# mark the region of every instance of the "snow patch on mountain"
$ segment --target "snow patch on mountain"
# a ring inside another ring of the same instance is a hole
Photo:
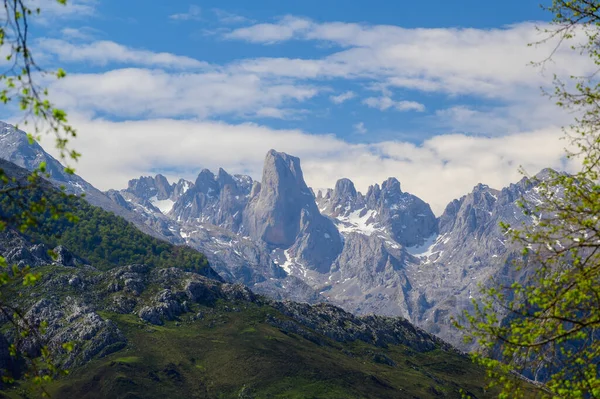
[[[351,233],[357,233],[369,236],[376,232],[381,232],[381,229],[376,226],[375,218],[377,215],[377,211],[373,210],[367,210],[362,208],[353,212],[352,212],[346,216],[341,216],[337,218],[338,223],[337,226],[339,231],[346,234]]]
[[[173,207],[174,203],[176,202],[170,199],[158,200],[156,196],[152,197],[149,201],[165,215],[170,212]]]
[[[435,233],[427,238],[422,245],[418,245],[410,247],[405,248],[408,253],[416,257],[427,257],[431,255],[434,247],[439,241],[440,243],[446,234],[441,235],[441,236]]]

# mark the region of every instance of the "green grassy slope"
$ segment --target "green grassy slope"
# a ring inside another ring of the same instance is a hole
[[[107,272],[56,266],[39,268],[44,277],[36,286],[19,290],[23,295],[15,302],[27,309],[42,298],[51,297],[52,302],[58,304],[67,318],[72,304],[77,303],[94,308],[101,319],[114,321],[127,340],[126,344],[104,357],[95,356],[82,365],[70,367],[70,373],[47,386],[53,398],[144,398],[148,399],[181,398],[462,398],[461,389],[472,398],[494,397],[484,391],[484,370],[472,363],[469,358],[424,335],[429,344],[425,350],[414,349],[406,345],[379,345],[363,340],[334,340],[307,325],[282,313],[268,300],[221,296],[224,285],[214,282],[207,289],[214,293],[215,302],[204,295],[193,303],[188,300],[188,310],[162,325],[153,325],[142,321],[137,314],[138,309],[156,304],[154,297],[166,288],[175,293],[185,287],[185,281],[210,281],[192,273],[176,272],[163,280],[159,271],[142,273],[145,290],[137,295],[127,291],[108,292],[106,287],[114,284],[122,268]],[[111,305],[118,295],[137,301],[136,311],[117,313]],[[22,383],[3,391],[10,398],[36,397],[31,386]],[[85,285],[75,286],[56,283],[77,275]],[[314,316],[325,319],[330,317],[325,308],[315,307]],[[56,330],[56,337],[70,329],[70,322]],[[345,323],[357,323],[354,317],[339,310],[346,316]],[[311,334],[297,335],[291,325]],[[338,323],[326,321],[325,325],[335,328]],[[86,341],[78,341],[75,348],[87,345]]]
[[[486,396],[482,388],[484,374],[465,357],[439,350],[422,354],[401,346],[382,349],[361,342],[343,344],[329,341],[330,345],[321,346],[293,334],[287,334],[264,322],[266,312],[276,313],[270,306],[250,306],[239,312],[223,310],[229,305],[221,303],[214,310],[202,309],[207,316],[202,320],[170,322],[163,326],[147,326],[134,315],[103,314],[106,318],[114,319],[126,334],[130,343],[126,348],[105,358],[94,361],[51,386],[50,390],[56,398],[231,398],[244,397],[265,398],[412,398],[444,397],[461,398],[460,387],[480,398]]]

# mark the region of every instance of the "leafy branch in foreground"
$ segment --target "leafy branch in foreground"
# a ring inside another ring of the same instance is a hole
[[[76,137],[76,131],[68,122],[65,111],[56,107],[49,101],[47,89],[38,83],[49,76],[59,79],[66,77],[65,71],[61,69],[51,72],[43,70],[36,62],[31,49],[30,26],[31,20],[42,12],[39,8],[32,8],[27,0],[2,0],[3,7],[0,11],[0,54],[5,57],[7,66],[0,74],[0,102],[10,109],[18,109],[22,114],[22,123],[29,127],[28,137],[31,144],[43,133],[54,133],[56,145],[62,162],[77,161],[81,154],[69,147],[69,139]],[[39,216],[47,216],[48,211],[53,219],[64,216],[54,204],[43,196],[25,204],[19,200],[18,190],[34,187],[39,183],[42,176],[48,176],[45,163],[41,163],[26,179],[17,180],[8,176],[4,169],[0,168],[0,194],[21,211],[13,213],[10,220],[0,217],[0,231],[4,230],[8,224],[17,225],[22,232],[36,225]],[[20,338],[34,334],[42,343],[43,326],[31,325],[20,310],[10,307],[6,295],[9,286],[30,285],[39,279],[39,275],[33,272],[27,267],[21,269],[8,265],[5,258],[0,255],[0,314],[15,327],[16,340],[10,347],[10,352],[15,358],[23,355],[16,344]],[[24,376],[41,385],[59,371],[52,361],[48,349],[42,346],[39,353],[29,359],[27,371]],[[68,0],[49,0],[65,6]],[[72,167],[66,166],[65,171],[71,175],[74,171]],[[5,382],[10,382],[12,378],[4,374]],[[42,385],[42,395],[46,394]]]
[[[523,280],[507,286],[494,283],[483,291],[485,300],[475,306],[473,314],[466,313],[463,328],[469,328],[468,338],[477,340],[483,349],[482,353],[475,356],[476,360],[487,366],[492,383],[502,385],[504,398],[523,397],[521,380],[514,373],[522,373],[543,383],[540,387],[540,396],[552,398],[600,398],[600,133],[600,83],[595,72],[589,76],[571,76],[568,84],[555,77],[555,91],[551,95],[559,106],[578,114],[572,125],[564,129],[566,138],[573,148],[566,156],[581,163],[581,170],[571,175],[552,172],[540,180],[531,180],[532,188],[537,194],[539,201],[523,200],[523,211],[533,217],[533,224],[515,227],[502,225],[506,233],[523,248],[522,258],[515,265],[523,274]],[[600,71],[600,0],[554,0],[547,9],[555,16],[549,29],[545,29],[548,38],[559,39],[559,46],[569,43],[572,50],[590,58]]]
[[[45,343],[45,325],[43,321],[32,320],[22,310],[12,304],[14,300],[22,295],[22,289],[35,284],[40,280],[41,274],[34,271],[28,266],[18,265],[10,265],[4,258],[0,256],[0,319],[4,323],[9,323],[12,328],[8,329],[10,337],[9,352],[16,366],[9,370],[2,370],[2,383],[13,384],[16,378],[32,380],[43,397],[47,395],[44,385],[57,375],[65,373],[56,362],[50,350]],[[50,184],[42,181],[39,175],[33,177],[22,170],[16,168],[10,173],[13,177],[0,180],[0,233],[14,230],[29,233],[40,228],[47,221],[67,221],[73,223],[78,218],[67,210],[66,201],[75,197],[52,189],[54,195],[46,195],[41,187],[51,188]],[[74,348],[68,344],[62,347],[67,352]],[[50,252],[51,257],[56,255]],[[6,339],[3,335],[1,339]]]

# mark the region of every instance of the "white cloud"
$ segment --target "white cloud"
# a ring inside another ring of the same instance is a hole
[[[257,110],[254,114],[255,117],[262,118],[270,118],[279,119],[296,120],[301,119],[304,114],[308,113],[308,111],[300,109],[284,108],[269,107],[265,107]]]
[[[354,128],[358,133],[363,134],[367,133],[367,130],[365,126],[364,122],[360,122],[352,126],[354,127]]]
[[[425,106],[420,103],[412,101],[395,101],[389,97],[385,96],[380,97],[370,97],[362,101],[364,104],[371,108],[375,108],[383,111],[387,110],[391,108],[400,111],[417,111],[421,112],[425,110]]]
[[[294,38],[299,33],[308,31],[312,26],[312,22],[308,20],[291,16],[284,16],[278,24],[274,24],[264,23],[255,25],[248,27],[240,28],[225,34],[224,38],[231,39],[241,39],[256,43],[272,44]]]
[[[225,34],[225,38],[232,39],[244,40],[255,43],[260,43],[271,44],[287,40],[298,38],[299,35],[308,33],[312,29],[314,25],[312,21],[304,18],[300,18],[288,15],[279,19],[278,23],[261,23],[246,27],[239,28]]]
[[[97,36],[100,32],[94,28],[88,27],[73,28],[69,27],[64,27],[61,31],[62,36],[69,39],[73,40],[90,40]]]
[[[50,89],[51,98],[59,105],[72,111],[94,115],[100,113],[124,118],[167,117],[199,117],[203,118],[229,114],[242,117],[257,116],[277,117],[278,112],[284,117],[295,111],[274,111],[272,108],[278,108],[304,101],[317,95],[321,89],[306,85],[296,85],[262,79],[257,76],[249,74],[232,75],[225,72],[185,73],[169,73],[163,70],[128,68],[93,74],[72,74],[61,80],[53,83]]]
[[[80,133],[72,145],[84,154],[77,166],[77,172],[101,189],[124,188],[130,178],[152,173],[157,170],[177,170],[181,172],[169,177],[184,177],[192,180],[203,167],[215,170],[221,166],[231,173],[248,173],[254,178],[260,178],[264,156],[269,149],[274,148],[300,157],[307,183],[314,187],[333,187],[337,179],[347,177],[353,180],[360,191],[365,192],[368,186],[394,175],[401,181],[403,190],[414,194],[429,202],[436,213],[440,214],[449,201],[470,192],[477,183],[484,183],[496,188],[501,188],[522,178],[517,171],[520,164],[530,173],[536,173],[546,166],[564,170],[564,141],[559,140],[560,129],[541,130],[494,138],[472,137],[459,134],[436,136],[426,140],[420,145],[397,141],[389,141],[371,144],[352,144],[329,135],[313,135],[297,130],[278,130],[249,123],[233,125],[217,122],[161,119],[121,122],[85,119],[73,114],[71,118]],[[49,150],[53,145],[53,139],[49,135],[44,143]]]
[[[224,37],[258,43],[274,43],[292,39],[325,41],[335,45],[329,55],[321,59],[306,60],[290,59],[262,59],[249,61],[248,68],[268,70],[272,73],[284,76],[320,78],[336,77],[353,78],[367,78],[386,83],[390,86],[415,90],[443,92],[449,94],[471,94],[494,98],[511,98],[516,88],[524,87],[537,89],[541,85],[548,84],[554,73],[564,76],[574,75],[585,76],[595,71],[595,66],[589,60],[564,46],[554,55],[554,61],[542,75],[539,70],[529,65],[531,61],[544,60],[551,52],[555,43],[551,41],[545,44],[531,47],[526,45],[543,38],[532,23],[523,23],[495,29],[463,29],[449,28],[427,29],[422,28],[408,29],[396,26],[376,25],[365,25],[339,22],[323,23],[289,16],[274,24],[259,24],[231,31]],[[302,72],[298,73],[293,64],[299,64]]]
[[[190,5],[190,6],[187,12],[183,13],[179,13],[170,15],[169,18],[173,20],[186,21],[198,21],[202,19],[201,15],[202,11],[200,7],[195,5]]]
[[[91,94],[83,94],[83,105],[78,106],[78,111],[116,112],[117,116],[138,117],[152,114],[159,104],[158,116],[194,116],[207,117],[226,114],[290,119],[294,114],[293,106],[307,107],[299,103],[311,100],[333,80],[346,82],[346,91],[328,98],[334,103],[346,101],[359,89],[374,88],[382,93],[364,100],[365,105],[382,110],[424,111],[426,105],[410,100],[410,90],[440,94],[444,96],[469,95],[478,99],[478,106],[453,102],[451,108],[438,110],[433,116],[427,116],[430,126],[448,131],[464,131],[491,134],[504,134],[541,128],[570,120],[570,116],[548,107],[547,101],[540,96],[539,87],[551,82],[551,72],[565,72],[567,65],[572,65],[574,73],[583,75],[590,62],[561,49],[555,56],[557,62],[543,75],[536,69],[527,65],[529,60],[542,58],[548,54],[548,48],[532,48],[525,45],[538,38],[532,24],[520,24],[498,29],[406,29],[394,26],[374,26],[344,23],[318,23],[305,19],[287,16],[275,24],[257,24],[231,31],[227,37],[267,43],[293,39],[326,41],[334,45],[324,50],[330,53],[316,59],[284,58],[255,58],[239,59],[225,65],[211,65],[188,57],[131,48],[109,41],[75,44],[53,39],[42,41],[42,49],[66,62],[90,62],[101,65],[120,63],[129,65],[179,69],[202,68],[205,74],[192,74],[189,87],[180,79],[185,75],[153,71],[139,72],[143,81],[163,92],[149,94],[147,89],[126,82],[127,92],[92,87]],[[190,94],[199,83],[208,84],[208,92],[216,97],[215,106],[202,94]],[[104,75],[87,76],[86,80],[105,82],[116,79],[120,72],[112,71]],[[125,103],[120,96],[133,101],[148,98],[147,105]],[[91,97],[101,94],[97,111]],[[69,104],[78,104],[75,93],[71,93]],[[178,82],[174,88],[165,85],[166,81]],[[257,105],[250,104],[252,96],[257,96]],[[179,104],[183,101],[198,101],[198,104]],[[394,96],[402,96],[404,101],[393,101]],[[273,88],[277,88],[275,95],[268,92]]]
[[[64,40],[54,39],[41,39],[37,46],[45,54],[52,54],[58,58],[60,62],[86,62],[94,64],[105,65],[112,63],[123,63],[133,65],[152,66],[157,67],[181,69],[198,68],[206,68],[208,64],[186,56],[180,56],[165,52],[159,53],[150,51],[131,48],[122,45],[111,41],[97,41],[90,43],[78,44],[74,44]]]
[[[526,131],[543,129],[549,126],[566,126],[572,123],[575,114],[567,112],[556,106],[553,99],[541,96],[539,92],[534,91],[530,93],[524,93],[506,105],[497,105],[493,106],[487,105],[460,105],[438,110],[435,113],[434,125],[455,132],[468,132],[477,134],[498,135],[506,135]]]
[[[249,22],[253,22],[253,21],[243,16],[229,12],[225,10],[216,8],[212,10],[217,17],[221,23],[234,25]]]
[[[45,26],[52,25],[56,26],[57,22],[64,22],[65,20],[82,19],[96,15],[96,6],[99,0],[69,0],[66,5],[61,4],[55,0],[24,0],[23,5],[33,12],[27,18],[28,24],[31,33],[31,25],[34,24]],[[0,9],[0,19],[5,25],[8,20],[7,12],[12,13],[15,5],[10,3],[18,3],[15,1],[5,1]],[[12,27],[5,26],[7,33],[12,32]],[[35,13],[38,8],[40,13]]]
[[[351,91],[347,91],[345,92],[334,96],[330,96],[330,100],[334,103],[336,104],[340,104],[357,96],[356,95],[355,93]]]
[[[560,77],[593,75],[597,68],[588,58],[564,45],[553,54],[552,61],[541,68],[532,66],[530,62],[545,60],[557,44],[551,40],[537,46],[527,46],[546,37],[543,32],[544,25],[527,22],[493,29],[456,28],[412,29],[386,25],[373,25],[339,22],[318,23],[311,20],[289,16],[271,24],[257,24],[229,32],[225,37],[255,43],[273,44],[287,40],[301,40],[327,44],[325,56],[312,59],[286,58],[261,58],[241,60],[229,68],[265,76],[292,79],[299,81],[330,81],[334,79],[380,91],[382,96],[367,99],[365,104],[380,109],[423,110],[424,106],[409,100],[411,91],[425,92],[429,96],[438,95],[438,100],[452,99],[452,106],[425,117],[433,128],[490,134],[506,134],[570,123],[574,116],[558,109],[541,96],[540,87],[551,89],[554,74]],[[408,102],[394,107],[396,103],[391,100],[395,94],[403,96]]]

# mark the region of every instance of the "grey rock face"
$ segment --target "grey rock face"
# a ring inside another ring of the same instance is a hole
[[[335,189],[317,197],[318,204],[323,213],[335,219],[340,232],[344,234],[354,232],[370,235],[374,234],[385,235],[398,244],[408,247],[423,244],[427,239],[437,232],[438,224],[436,219],[428,204],[411,194],[402,192],[400,182],[394,178],[390,178],[381,184],[381,188],[378,184],[369,187],[366,196],[356,191],[351,181],[347,179],[340,179],[336,184]]]
[[[250,201],[244,212],[244,230],[250,237],[263,242],[273,249],[279,248],[284,249],[292,247],[291,253],[301,261],[305,262],[307,267],[324,272],[330,267],[331,263],[341,251],[342,243],[336,228],[330,220],[321,215],[316,205],[314,196],[305,183],[298,158],[272,150],[266,156],[260,190]]]
[[[16,239],[16,233],[8,229],[0,239],[0,241],[8,239],[12,236],[14,240],[7,247],[3,248],[0,247],[0,255],[4,257],[9,265],[17,265],[20,269],[26,266],[35,267],[51,264],[53,261],[50,257],[46,246],[43,244],[30,245],[32,244],[22,239]],[[64,261],[66,255],[68,263],[73,264],[77,262],[82,265],[84,262],[76,259],[72,256],[67,255],[68,251],[62,247],[59,249],[62,254],[62,260]]]
[[[158,309],[155,307],[146,306],[141,309],[140,310],[138,314],[140,318],[141,319],[151,324],[156,325],[160,325],[164,324],[160,316]]]
[[[357,192],[353,183],[351,180],[344,178],[337,181],[334,189],[327,192],[324,197],[321,196],[317,198],[317,202],[323,213],[335,218],[342,216],[347,216],[352,212],[365,206],[365,202],[364,197],[361,193]]]
[[[169,183],[167,179],[162,174],[158,174],[154,177],[148,176],[143,176],[137,179],[130,180],[126,189],[117,194],[112,190],[106,193],[116,202],[121,203],[117,195],[121,195],[126,202],[141,205],[144,210],[153,213],[166,215],[171,211],[175,203],[190,189],[194,187],[194,184],[181,178],[177,183]],[[133,206],[129,205],[130,209]]]
[[[306,263],[307,267],[322,273],[328,272],[331,266],[343,248],[343,244],[338,233],[333,224],[330,220],[320,215],[315,216],[311,214],[307,210],[303,209],[301,213],[300,224],[300,229],[296,241],[289,251],[290,256],[294,257],[298,261]]]
[[[206,285],[201,282],[193,281],[189,281],[185,287],[185,291],[190,300],[194,302],[203,304],[208,305],[213,305],[217,298],[214,291],[211,287]]]
[[[453,350],[449,345],[438,339],[432,338],[428,333],[415,327],[405,320],[400,318],[389,318],[377,316],[356,317],[337,307],[323,304],[314,306],[285,301],[271,304],[284,314],[299,322],[303,326],[309,327],[313,331],[339,342],[346,342],[361,341],[381,346],[402,344],[422,352],[430,351],[436,349]],[[270,319],[272,323],[284,328],[291,326],[276,319]],[[302,336],[309,332],[296,329]]]
[[[151,305],[142,307],[138,314],[141,319],[155,325],[160,325],[164,324],[164,320],[174,320],[183,313],[189,311],[187,303],[184,299],[187,295],[183,292],[173,292],[169,289],[165,289],[156,295]]]
[[[38,337],[32,336],[22,341],[22,350],[32,355],[36,355],[42,343],[47,344],[50,350],[60,352],[64,342],[78,342],[83,343],[75,346],[73,352],[69,353],[63,360],[63,367],[75,367],[85,364],[95,357],[102,357],[126,346],[126,340],[123,334],[112,321],[103,319],[88,306],[67,297],[63,303],[47,299],[43,299],[35,303],[26,314],[25,317],[31,325],[39,325],[43,320],[48,324],[45,333],[41,336],[42,342],[38,341]]]
[[[304,181],[298,158],[272,150],[266,155],[261,184],[261,189],[257,196],[252,198],[244,215],[245,230],[251,237],[264,242],[275,247],[289,247],[295,242],[300,228],[300,219],[302,210],[306,209],[310,211],[315,209],[310,204],[314,201],[310,192]]]
[[[120,206],[133,212],[134,208],[127,200],[126,202],[125,198],[117,190],[113,190],[111,189],[105,193],[107,197]]]
[[[390,178],[383,183],[380,190],[376,186],[368,191],[366,198],[366,202],[368,207],[377,211],[380,222],[389,233],[394,240],[404,246],[411,247],[409,246],[420,245],[429,237],[437,231],[437,221],[428,204],[413,195],[401,191],[400,184],[398,180],[394,178]]]
[[[248,200],[252,182],[251,177],[240,175],[231,176],[224,170],[220,168],[216,176],[206,168],[199,175],[193,187],[186,191],[176,202],[173,207],[173,218],[179,221],[208,223],[222,227],[236,233],[242,221],[242,212]]]
[[[78,263],[76,259],[73,254],[61,245],[56,247],[53,251],[56,255],[56,259],[55,262],[60,265],[65,266],[74,266]]]
[[[532,223],[531,217],[524,215],[516,202],[522,198],[535,199],[536,194],[535,187],[525,179],[499,191],[483,185],[477,185],[471,193],[450,203],[439,220],[440,233],[428,248],[422,248],[419,253],[414,254],[419,262],[407,267],[407,273],[414,286],[418,288],[410,297],[415,309],[420,310],[414,313],[413,322],[451,342],[466,349],[471,349],[462,343],[461,337],[451,324],[450,318],[458,316],[465,309],[472,309],[471,300],[479,298],[479,284],[488,285],[491,279],[504,283],[521,281],[523,274],[512,266],[512,261],[517,258],[520,250],[502,232],[499,225],[501,221],[519,226],[523,223]]]
[[[160,197],[159,199],[165,199],[169,198],[170,191],[172,191],[172,187],[168,185],[168,184],[162,175],[158,175],[154,178],[147,176],[145,176],[138,179],[129,180],[127,191],[135,195],[140,198],[148,199],[159,195],[159,186],[161,188]]]
[[[343,252],[335,262],[334,267],[335,272],[327,280],[326,290],[321,293],[333,303],[339,304],[349,311],[362,314],[376,313],[382,315],[399,315],[409,318],[411,314],[410,304],[407,297],[412,287],[406,276],[405,267],[408,258],[399,245],[375,235],[368,235],[357,233],[350,233],[345,235],[345,243]]]

